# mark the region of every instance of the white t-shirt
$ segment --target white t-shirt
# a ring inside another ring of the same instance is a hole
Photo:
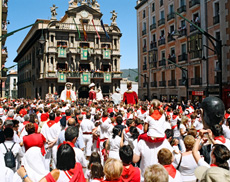
[[[176,174],[176,175],[173,179],[169,174],[169,182],[182,182],[182,179],[181,174],[177,169]]]

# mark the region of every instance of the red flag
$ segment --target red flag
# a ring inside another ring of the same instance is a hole
[[[92,18],[92,22],[96,32],[99,39],[100,39],[100,36],[95,26],[94,21]]]
[[[84,25],[82,19],[81,22],[83,28],[84,38],[86,42],[87,40],[87,34],[84,28]]]

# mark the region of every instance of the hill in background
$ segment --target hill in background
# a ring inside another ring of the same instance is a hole
[[[134,72],[135,71],[137,72],[138,72],[138,71],[137,67],[136,69],[129,70],[130,69],[121,69],[121,72],[123,72],[122,77],[123,78],[128,78],[128,80],[132,81],[136,81],[136,78],[138,75],[139,74]],[[130,77],[128,77],[129,75],[130,73]],[[134,71],[133,71],[131,70],[135,70]]]

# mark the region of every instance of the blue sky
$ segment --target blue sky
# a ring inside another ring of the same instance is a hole
[[[121,39],[121,69],[133,68],[137,68],[137,43],[136,12],[135,8],[136,0],[98,0],[103,14],[103,20],[105,24],[110,24],[111,20],[111,11],[114,10],[118,13],[117,23],[123,35]],[[68,0],[8,0],[8,15],[7,20],[11,21],[8,27],[8,32],[10,32],[28,25],[34,23],[38,19],[50,19],[51,15],[50,11],[50,7],[54,4],[58,7],[57,12],[58,13],[57,17],[58,21],[63,16],[68,8]],[[7,38],[6,44],[8,51],[8,58],[6,64],[6,68],[14,64],[13,60],[17,55],[17,50],[20,44],[30,29],[29,28],[16,33]]]

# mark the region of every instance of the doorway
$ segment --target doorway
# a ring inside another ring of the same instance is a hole
[[[83,86],[79,88],[78,94],[79,98],[88,98],[89,96],[89,88],[87,86]]]

